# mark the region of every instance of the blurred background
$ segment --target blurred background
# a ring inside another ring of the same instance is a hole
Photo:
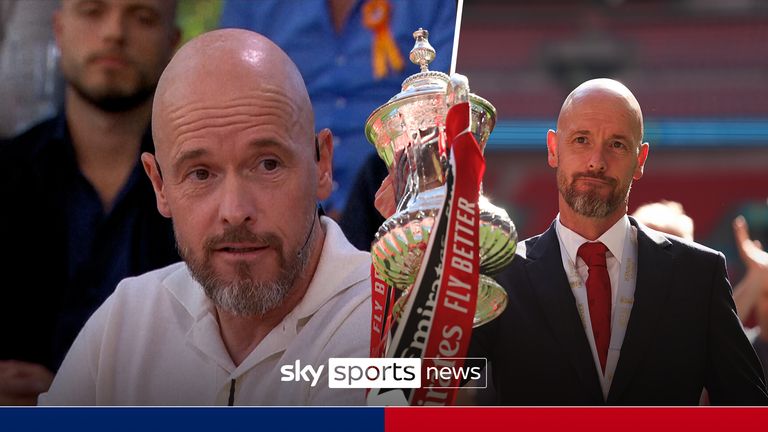
[[[33,123],[54,113],[58,103],[63,99],[63,82],[58,74],[57,52],[51,27],[51,17],[58,4],[56,0],[0,0],[0,84],[0,98],[3,107],[0,111],[0,138],[9,137],[25,129]]]
[[[560,106],[569,92],[584,80],[607,76],[621,81],[633,91],[642,106],[651,150],[643,178],[634,184],[630,197],[630,212],[645,203],[666,199],[680,202],[695,224],[695,240],[726,253],[732,278],[738,280],[744,270],[733,240],[731,221],[739,214],[746,216],[752,237],[768,244],[768,10],[768,2],[761,0],[466,0],[464,6],[456,70],[469,77],[472,91],[494,103],[499,121],[487,144],[485,190],[495,204],[505,207],[517,225],[521,239],[545,231],[557,213],[555,174],[546,162],[546,131],[555,126]]]

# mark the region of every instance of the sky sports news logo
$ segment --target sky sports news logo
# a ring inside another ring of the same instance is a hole
[[[422,374],[422,359],[416,358],[330,358],[327,367],[329,388],[422,388],[422,382],[439,382],[446,383],[454,379],[467,383],[462,388],[487,388],[487,375],[481,372],[487,365],[487,358],[433,358]],[[281,366],[281,382],[295,382],[304,381],[309,382],[311,387],[316,386],[325,370],[325,365],[315,366],[301,363],[299,359],[292,364]]]

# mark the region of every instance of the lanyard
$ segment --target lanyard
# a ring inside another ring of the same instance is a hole
[[[615,301],[612,302],[611,319],[611,337],[604,375],[602,372],[594,340],[589,312],[586,286],[576,268],[575,261],[568,253],[565,247],[560,248],[563,262],[567,263],[566,274],[575,299],[578,311],[592,352],[595,365],[600,380],[604,398],[607,398],[619,358],[621,348],[625,335],[633,303],[637,276],[637,243],[636,230],[631,227],[626,231],[622,257],[616,281],[617,285]]]

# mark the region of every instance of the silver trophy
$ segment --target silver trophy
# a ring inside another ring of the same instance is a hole
[[[405,291],[394,307],[395,316],[403,303],[408,289],[414,282],[425,253],[435,218],[446,194],[446,171],[449,167],[446,151],[445,121],[447,112],[453,102],[468,98],[471,106],[471,129],[482,151],[495,124],[496,109],[486,100],[469,92],[466,78],[456,74],[453,81],[464,85],[451,85],[451,77],[444,73],[427,69],[437,53],[429,43],[427,30],[420,29],[414,32],[415,45],[410,54],[410,60],[421,67],[420,72],[407,78],[402,85],[402,91],[372,113],[366,123],[365,134],[389,169],[395,191],[396,211],[378,230],[371,251],[374,266],[381,278],[394,287]],[[480,280],[477,304],[473,325],[479,326],[497,317],[506,307],[507,297],[503,288],[489,276],[499,271],[513,259],[517,243],[516,230],[506,211],[493,205],[480,194]]]

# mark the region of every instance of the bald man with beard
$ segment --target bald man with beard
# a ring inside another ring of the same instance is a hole
[[[567,97],[560,112],[556,129],[547,133],[548,164],[556,170],[559,214],[546,232],[518,244],[518,257],[497,278],[509,294],[509,304],[499,318],[474,331],[470,355],[489,358],[499,404],[513,405],[696,405],[705,387],[713,404],[765,404],[768,400],[761,367],[738,321],[726,272],[724,256],[720,252],[649,229],[626,214],[631,183],[642,178],[650,144],[643,142],[643,120],[640,106],[630,90],[615,80],[597,79],[584,82]]]
[[[330,357],[366,357],[369,346],[370,304],[369,255],[352,247],[332,220],[319,214],[316,204],[331,192],[332,137],[328,129],[315,134],[312,108],[302,78],[292,61],[274,43],[250,31],[229,29],[204,34],[181,47],[161,76],[154,101],[152,123],[156,152],[142,154],[142,162],[155,190],[159,213],[173,221],[175,236],[183,262],[121,282],[112,295],[88,322],[68,354],[50,390],[41,400],[43,404],[64,405],[351,405],[364,404],[363,389],[328,389],[327,364]],[[281,381],[284,365],[324,367],[321,375],[304,380]]]

